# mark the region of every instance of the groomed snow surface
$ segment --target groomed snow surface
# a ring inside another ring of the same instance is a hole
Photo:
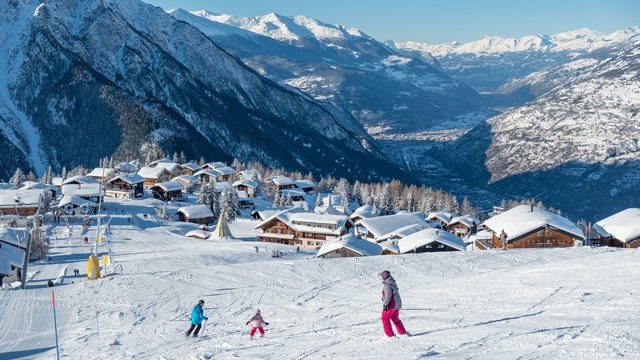
[[[95,238],[95,224],[84,234],[79,223],[50,228],[50,235],[56,239],[50,262],[32,263],[29,273],[39,271],[27,285],[27,290],[0,291],[0,359],[54,359],[56,355],[50,290],[45,283],[67,271],[64,283],[55,287],[61,359],[407,359],[430,358],[453,359],[605,359],[638,357],[640,346],[640,316],[637,310],[640,299],[638,286],[640,251],[605,248],[457,252],[341,259],[314,259],[314,252],[296,252],[292,247],[254,242],[256,221],[238,220],[229,224],[236,240],[198,240],[182,236],[198,225],[156,220],[153,216],[143,217],[144,209],[135,202],[107,202],[107,212],[116,214],[110,223],[113,258],[123,271],[93,282],[72,275],[75,267],[85,274],[89,246],[82,245],[82,237]],[[388,268],[397,280],[405,309],[400,316],[412,337],[386,340],[380,324],[380,282],[378,273]],[[184,338],[190,312],[199,298],[206,300],[204,314],[210,318],[200,339]],[[269,325],[264,339],[249,340],[248,328],[244,325],[259,307]],[[283,251],[283,258],[271,258],[271,250]]]

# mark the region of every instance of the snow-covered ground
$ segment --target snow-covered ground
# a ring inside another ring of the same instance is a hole
[[[34,263],[29,271],[39,271],[24,291],[0,291],[0,359],[32,358],[53,360],[56,355],[50,289],[45,286],[48,279],[55,279],[66,269],[65,283],[55,287],[61,358],[72,359],[415,359],[419,358],[466,359],[589,359],[637,358],[640,351],[640,316],[637,312],[640,250],[578,248],[495,252],[464,252],[342,259],[314,259],[314,252],[296,252],[292,247],[254,242],[256,221],[240,220],[229,224],[237,240],[197,240],[181,236],[196,225],[144,218],[146,201],[107,202],[107,212],[114,215],[110,225],[113,259],[123,271],[88,283],[84,277],[72,277],[75,267],[85,274],[89,246],[81,244],[84,236],[95,239],[95,224],[85,235],[77,222],[72,226],[70,238],[66,226],[50,227],[50,234],[57,235],[50,262]],[[377,273],[388,268],[398,282],[405,309],[400,315],[413,337],[386,340],[379,321],[381,284]],[[184,338],[190,312],[199,298],[206,300],[204,314],[209,317],[202,338]],[[259,307],[268,323],[265,338],[250,341],[245,323]],[[283,258],[271,258],[270,249],[283,251]]]

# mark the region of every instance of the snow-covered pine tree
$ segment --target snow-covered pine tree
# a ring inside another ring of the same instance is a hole
[[[283,197],[281,192],[280,191],[276,191],[274,195],[274,197],[272,205],[273,207],[278,208],[283,206]]]
[[[61,173],[61,177],[63,181],[67,179],[68,175],[67,168],[66,170],[66,166],[63,166]]]
[[[388,215],[393,213],[393,207],[391,195],[389,188],[389,184],[384,184],[380,188],[376,198],[376,204],[380,212],[380,215]]]
[[[217,212],[216,208],[218,201],[218,196],[214,189],[214,183],[204,183],[201,188],[200,194],[197,200],[197,204],[207,205],[214,215],[214,217]]]
[[[181,150],[178,160],[180,164],[184,164],[188,162],[188,161],[183,150]]]
[[[12,177],[9,179],[9,183],[12,184],[15,189],[17,189],[22,186],[22,185],[26,179],[26,177],[23,172],[20,168],[17,168],[14,173]]]
[[[32,172],[34,171],[29,171],[29,172],[26,176],[26,180],[29,181],[36,181],[37,179],[36,175]]]
[[[172,162],[177,163],[179,163],[179,156],[177,152],[174,152],[172,158]]]
[[[224,216],[229,222],[235,219],[239,210],[238,203],[238,199],[235,190],[226,189],[220,194],[219,201],[220,216]]]

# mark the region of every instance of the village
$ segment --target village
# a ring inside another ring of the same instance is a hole
[[[485,216],[463,202],[463,206],[458,206],[456,200],[441,194],[426,205],[422,197],[439,193],[399,190],[393,195],[388,184],[377,184],[375,188],[359,184],[359,193],[371,193],[371,197],[353,195],[358,189],[344,180],[322,179],[317,185],[313,179],[294,174],[298,179],[280,174],[266,176],[254,168],[233,167],[221,162],[177,162],[164,158],[143,165],[137,161],[121,163],[113,167],[101,166],[85,173],[72,176],[43,178],[40,182],[28,179],[19,169],[9,183],[0,183],[0,284],[6,288],[21,288],[26,280],[27,260],[40,260],[48,256],[48,247],[57,235],[56,226],[82,224],[83,228],[99,225],[99,213],[104,226],[90,242],[101,240],[108,235],[108,225],[114,217],[131,224],[132,218],[153,219],[159,222],[181,222],[193,224],[190,230],[178,235],[209,241],[222,238],[235,238],[227,223],[244,218],[256,236],[248,239],[258,243],[288,245],[297,252],[302,250],[319,258],[351,257],[449,251],[506,250],[528,248],[556,248],[580,246],[640,247],[640,208],[630,208],[588,225],[578,225],[563,216],[532,203],[521,204],[508,209],[495,208],[490,216]],[[149,206],[137,208],[141,213],[132,213],[117,204],[134,204],[143,203]],[[282,251],[273,250],[272,257],[282,256]],[[108,256],[102,260],[102,265],[111,263]]]

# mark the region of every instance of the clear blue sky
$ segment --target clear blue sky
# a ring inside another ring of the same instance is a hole
[[[533,34],[549,34],[586,27],[603,32],[608,32],[640,24],[640,0],[428,0],[241,0],[143,0],[166,9],[181,8],[188,10],[206,9],[213,12],[244,16],[254,16],[274,12],[284,15],[305,15],[329,23],[355,27],[380,40],[389,39],[399,41],[410,40],[437,43],[458,40],[464,42],[478,39],[486,35],[496,35],[506,37],[516,37]]]

